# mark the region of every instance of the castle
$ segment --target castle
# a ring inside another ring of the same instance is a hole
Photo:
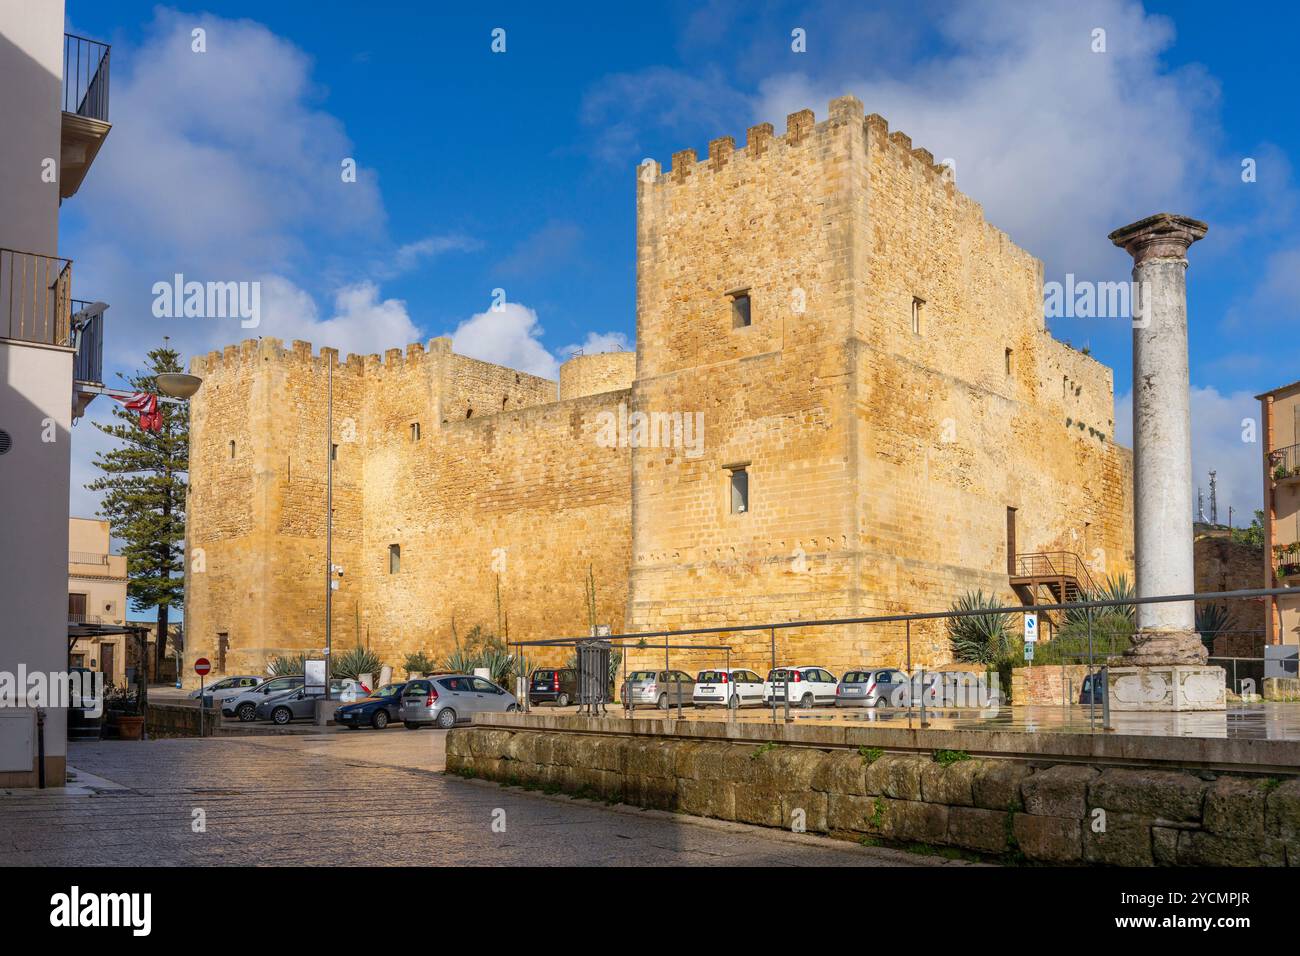
[[[475,624],[493,632],[505,618],[514,641],[588,633],[587,578],[593,577],[597,620],[617,633],[947,609],[964,592],[980,589],[1013,604],[1010,576],[1017,553],[1063,551],[1081,554],[1096,579],[1133,569],[1131,453],[1114,443],[1112,373],[1092,358],[1054,339],[1044,326],[1041,263],[984,220],[980,206],[957,190],[948,170],[852,97],[843,97],[820,123],[808,109],[789,116],[783,137],[769,123],[751,127],[740,149],[729,136],[714,140],[702,162],[691,149],[675,154],[668,171],[649,161],[637,170],[637,353],[580,355],[562,365],[558,383],[455,354],[448,339],[340,362],[336,350],[263,338],[192,359],[205,384],[192,402],[186,657],[208,656],[225,673],[261,673],[270,657],[324,646],[326,453],[334,454],[333,562],[345,568],[332,602],[334,651],[368,645],[400,674],[405,653],[421,650],[441,658]],[[779,659],[830,667],[905,663],[902,625],[777,631]],[[767,667],[770,634],[746,632],[698,642],[730,646],[732,666]],[[941,628],[916,625],[910,632],[912,663],[941,664],[949,655]],[[672,664],[689,670],[722,663],[717,651],[673,651]],[[653,646],[628,653],[632,666],[663,662]],[[334,434],[326,440],[327,371],[332,368]],[[702,425],[698,443],[683,440],[693,422]]]

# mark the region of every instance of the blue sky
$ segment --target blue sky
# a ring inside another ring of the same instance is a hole
[[[1300,19],[1291,6],[1252,5],[1249,11],[1191,2],[782,4],[476,5],[463,15],[430,3],[215,2],[196,8],[68,0],[68,30],[113,43],[112,132],[81,193],[64,205],[60,253],[73,258],[77,295],[111,302],[106,363],[126,370],[165,333],[188,354],[260,334],[370,352],[450,333],[459,351],[548,375],[568,350],[629,347],[634,339],[635,164],[729,134],[742,144],[746,127],[809,106],[821,120],[832,97],[850,92],[934,154],[956,160],[957,181],[1015,241],[1044,260],[1046,278],[1127,279],[1129,258],[1105,239],[1109,230],[1157,210],[1184,213],[1210,222],[1210,236],[1193,248],[1189,275],[1197,474],[1218,468],[1222,503],[1247,514],[1259,505],[1258,448],[1241,442],[1241,419],[1258,413],[1251,395],[1299,377],[1300,209],[1291,165],[1298,134],[1287,41]],[[232,320],[160,320],[150,314],[151,284],[176,272],[198,279],[255,279],[263,283],[263,324],[249,333]],[[1127,322],[1053,320],[1053,331],[1115,368],[1119,422],[1127,415],[1130,351]],[[77,481],[85,481],[97,439],[84,424],[76,432]],[[338,165],[347,156],[358,162],[359,182],[342,184]],[[73,513],[92,513],[93,498],[74,488]],[[494,288],[504,288],[510,309],[488,313]],[[506,30],[506,53],[491,53],[491,30]],[[807,53],[790,50],[795,27],[807,31]],[[1257,182],[1241,182],[1244,158],[1256,160]],[[194,28],[206,29],[206,53],[190,49]],[[1095,28],[1106,30],[1106,52],[1089,49]]]

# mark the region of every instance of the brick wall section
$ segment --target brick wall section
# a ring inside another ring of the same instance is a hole
[[[1263,577],[1263,551],[1232,541],[1226,534],[1206,533],[1197,536],[1194,543],[1195,563],[1195,583],[1198,593],[1259,588]],[[1263,657],[1265,613],[1264,601],[1258,599],[1225,602],[1230,613],[1229,632],[1216,637],[1213,654],[1224,656]]]
[[[761,826],[791,827],[800,822],[807,831],[849,839],[955,847],[987,855],[1047,864],[1240,866],[1247,865],[1300,865],[1300,778],[1270,779],[1143,769],[1098,768],[1076,764],[1037,765],[1000,758],[959,759],[944,764],[929,756],[659,738],[468,727],[451,730],[447,740],[447,772]]]
[[[1088,672],[1087,665],[1044,665],[1013,668],[1011,700],[1018,706],[1035,705],[1061,705],[1064,698],[1071,706],[1077,704],[1084,680]]]

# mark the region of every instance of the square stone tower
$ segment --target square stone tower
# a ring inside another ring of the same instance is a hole
[[[979,590],[1015,604],[1010,577],[1018,554],[1056,550],[1077,553],[1098,579],[1131,569],[1132,558],[1130,455],[1114,444],[1111,370],[1051,337],[1044,326],[1041,264],[984,221],[981,207],[956,190],[950,170],[847,96],[819,124],[809,109],[790,115],[781,138],[768,123],[752,127],[742,149],[728,136],[711,142],[704,162],[690,150],[675,154],[669,172],[647,162],[638,176],[638,365],[632,400],[639,412],[704,412],[703,453],[692,457],[678,449],[636,447],[632,453],[633,534],[627,629],[637,631],[946,609],[965,590]],[[909,641],[902,625],[776,631],[778,663],[907,665]],[[732,660],[758,667],[769,655],[769,634],[761,631],[699,642],[732,646]],[[939,627],[912,627],[910,663],[948,660],[946,642]],[[721,653],[673,653],[674,667],[718,666]],[[630,658],[640,666],[664,662],[652,643]]]

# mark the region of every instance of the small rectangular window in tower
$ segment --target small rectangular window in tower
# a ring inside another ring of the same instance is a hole
[[[235,457],[236,451],[236,442],[233,440],[229,440],[229,454],[232,461]]]
[[[748,289],[730,293],[732,304],[732,317],[733,329],[749,327],[752,321],[751,300]]]
[[[331,444],[331,452],[330,454],[331,460],[337,460],[338,446],[337,444]]]
[[[411,441],[420,441],[420,425],[417,421],[410,424],[410,433]]]
[[[922,299],[913,296],[911,310],[911,326],[913,334],[918,335],[922,334],[922,314],[925,303]]]
[[[399,544],[390,544],[389,549],[389,574],[398,574],[400,570],[401,553]]]
[[[1012,368],[1013,350],[1010,348],[1006,348],[1004,354],[1004,360],[1005,372],[1008,376],[1012,374]]]
[[[749,486],[747,469],[743,467],[734,467],[729,470],[730,513],[735,514],[746,514],[749,509]]]

